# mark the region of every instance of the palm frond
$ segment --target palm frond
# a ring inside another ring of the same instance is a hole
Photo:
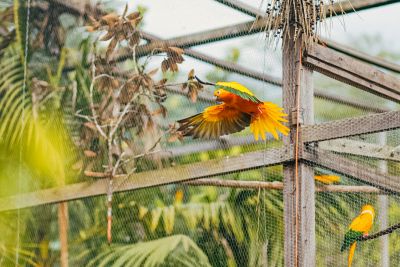
[[[201,249],[188,237],[184,235],[175,235],[155,240],[129,245],[118,245],[100,254],[95,258],[89,262],[88,266],[110,266],[114,267],[125,266],[140,267],[167,266],[180,266],[184,267],[199,266],[211,266],[207,257]]]

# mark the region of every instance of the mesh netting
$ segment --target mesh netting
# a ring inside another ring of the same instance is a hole
[[[0,3],[0,230],[0,266],[287,266],[302,248],[300,243],[291,248],[289,241],[302,232],[285,230],[286,225],[299,223],[299,213],[310,208],[299,204],[294,215],[284,213],[290,206],[283,199],[298,192],[287,192],[286,181],[294,180],[285,170],[294,169],[296,160],[301,172],[309,176],[300,178],[315,182],[315,243],[315,266],[347,266],[348,249],[340,251],[350,224],[366,204],[373,205],[376,214],[372,228],[365,230],[355,229],[358,244],[352,266],[397,266],[399,259],[396,231],[370,240],[362,240],[367,231],[372,234],[399,223],[399,191],[400,132],[398,116],[374,116],[397,110],[396,102],[313,72],[314,95],[313,106],[316,129],[300,131],[309,142],[295,151],[295,144],[285,145],[281,129],[277,139],[271,134],[256,140],[254,130],[239,124],[250,123],[250,115],[243,114],[238,123],[226,122],[232,134],[214,137],[222,131],[222,124],[210,130],[199,127],[197,132],[191,128],[183,129],[178,121],[202,112],[216,102],[213,84],[222,81],[236,81],[250,89],[258,99],[283,106],[282,91],[282,53],[279,38],[273,46],[267,42],[265,28],[253,21],[281,5],[276,1],[254,1],[248,4],[232,1],[138,1],[133,5],[126,1],[99,1],[17,0]],[[354,48],[366,51],[370,45],[376,55],[398,63],[400,56],[371,32],[371,36],[358,36],[361,44]],[[398,78],[397,65],[392,64],[389,71],[381,65],[382,72]],[[293,110],[286,110],[292,132],[296,130]],[[325,125],[340,120],[344,122],[333,130]],[[354,136],[363,126],[373,130]],[[253,99],[251,94],[235,91],[239,96]],[[354,8],[343,5],[344,10],[352,13]],[[299,263],[307,256],[298,254]],[[357,14],[350,14],[352,22]],[[343,121],[355,119],[353,124]]]

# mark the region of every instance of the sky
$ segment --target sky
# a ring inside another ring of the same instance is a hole
[[[143,30],[156,35],[164,39],[172,38],[254,20],[251,16],[242,13],[217,2],[213,0],[137,0],[133,2],[128,1],[130,10],[134,10],[139,5],[146,7],[147,11],[144,20]],[[380,36],[383,41],[384,48],[393,51],[400,51],[400,37],[399,33],[400,19],[400,3],[398,3],[349,14],[331,19],[332,23],[328,21],[327,25],[332,25],[329,32],[323,32],[323,36],[340,43],[362,50],[370,54],[377,54],[371,47],[362,43],[361,36]],[[265,34],[256,34],[249,36],[234,38],[205,45],[192,47],[193,49],[224,60],[233,48],[239,48],[241,54],[239,64],[258,71],[279,77],[282,75],[280,49],[272,49],[265,46]],[[185,72],[195,67],[197,74],[203,77],[215,68],[211,65],[187,58],[180,68]],[[246,84],[254,85],[262,95],[267,91],[268,97],[279,99],[281,93],[281,89],[254,80],[246,81]],[[266,1],[258,0],[241,0],[257,8],[262,4],[265,5]],[[245,79],[237,75],[233,74],[231,79]],[[120,0],[122,10],[127,1]]]
[[[134,2],[134,6],[141,5],[147,7],[148,11],[145,18],[146,22],[144,29],[161,37],[166,38],[170,38],[206,30],[230,25],[251,20],[252,17],[232,9],[212,0],[140,0]],[[333,18],[333,26],[331,30],[330,38],[351,45],[351,37],[355,35],[370,34],[381,34],[385,41],[399,48],[400,48],[400,36],[394,33],[399,32],[400,18],[400,3],[397,3],[349,14],[338,18]],[[258,7],[262,1],[256,0],[249,0],[245,3]]]

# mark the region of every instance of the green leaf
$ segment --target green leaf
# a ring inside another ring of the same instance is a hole
[[[206,267],[211,266],[207,257],[201,249],[188,237],[184,235],[176,235],[145,242],[141,242],[130,245],[114,245],[111,250],[106,250],[90,261],[88,266],[107,266],[118,267],[122,266],[143,267],[170,266],[179,266],[183,267],[200,266]]]

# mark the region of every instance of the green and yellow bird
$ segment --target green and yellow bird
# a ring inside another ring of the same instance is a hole
[[[355,217],[349,227],[349,229],[345,235],[341,249],[342,253],[346,248],[350,246],[348,258],[348,267],[351,267],[353,258],[357,243],[357,238],[367,235],[373,224],[375,213],[373,206],[369,205],[363,205],[361,212],[356,218]]]
[[[180,125],[178,130],[185,136],[191,136],[194,138],[200,138],[209,139],[241,131],[250,125],[250,131],[253,133],[255,140],[261,139],[266,140],[266,133],[270,133],[275,139],[279,139],[279,132],[286,136],[290,129],[281,123],[288,121],[284,118],[288,115],[284,113],[282,108],[271,102],[263,102],[256,97],[250,90],[241,84],[236,82],[218,82],[215,84],[202,82],[196,77],[200,83],[215,86],[214,96],[218,102],[222,102],[222,104],[214,105],[206,108],[203,112],[187,118],[177,121]]]

